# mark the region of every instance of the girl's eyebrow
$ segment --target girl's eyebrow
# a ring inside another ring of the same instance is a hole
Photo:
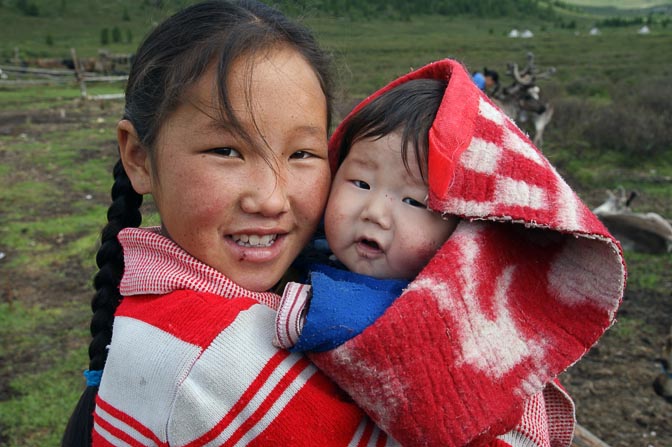
[[[308,125],[300,125],[302,126],[298,126],[294,129],[293,130],[298,133],[303,133],[311,135],[319,136],[320,137],[325,134],[325,130],[326,130],[324,127]]]

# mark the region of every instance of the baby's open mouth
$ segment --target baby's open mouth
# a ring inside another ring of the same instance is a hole
[[[359,242],[371,248],[376,250],[380,250],[381,249],[379,245],[376,241],[367,239],[361,239]]]

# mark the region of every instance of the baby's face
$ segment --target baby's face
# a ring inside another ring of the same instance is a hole
[[[325,230],[330,247],[336,256],[349,270],[378,278],[410,279],[416,276],[456,227],[458,218],[445,219],[426,208],[427,187],[413,158],[410,163],[411,173],[407,172],[401,157],[401,137],[397,132],[378,139],[363,139],[355,143],[340,167],[334,179],[325,214]],[[409,146],[409,154],[414,149]]]

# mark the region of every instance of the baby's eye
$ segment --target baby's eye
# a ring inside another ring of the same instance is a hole
[[[402,200],[403,202],[412,206],[415,207],[426,209],[427,207],[425,203],[419,201],[409,197],[407,197]]]
[[[370,185],[367,183],[363,181],[359,180],[353,180],[352,182],[356,187],[361,189],[370,190]]]
[[[214,148],[209,151],[213,153],[224,157],[238,158],[242,158],[240,152],[232,148],[228,147],[222,147],[220,148]]]

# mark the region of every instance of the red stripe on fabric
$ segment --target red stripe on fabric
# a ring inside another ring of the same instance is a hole
[[[487,444],[487,447],[512,447],[511,444],[499,439],[495,439]]]
[[[363,447],[367,446],[373,432],[373,424],[371,421],[367,421],[364,431],[358,443],[358,446]]]
[[[387,435],[381,430],[379,430],[379,433],[378,438],[376,443],[376,447],[385,447],[387,444]]]
[[[251,298],[242,297],[233,299],[226,299],[218,295],[208,293],[185,290],[180,290],[164,295],[142,295],[125,297],[119,306],[116,315],[138,319],[171,334],[184,341],[205,348],[211,343],[213,339],[232,323],[240,313],[259,303]]]
[[[282,361],[286,359],[291,353],[280,349],[267,363],[255,379],[241,396],[234,406],[229,411],[220,422],[215,425],[211,430],[184,447],[193,447],[203,445],[211,441],[221,434],[235,418],[249,403]]]
[[[358,407],[348,398],[325,376],[319,370],[314,373],[265,430],[254,439],[250,441],[248,447],[260,447],[288,445],[295,447],[331,446],[348,446],[353,439],[357,430],[366,418],[362,410]],[[295,436],[289,440],[288,434]]]
[[[504,129],[505,127],[485,117],[479,113],[475,118],[475,128],[479,130],[472,137],[478,138],[495,144],[500,147],[502,146],[502,140]]]
[[[96,399],[96,406],[118,420],[126,424],[138,432],[145,437],[150,439],[158,445],[160,446],[168,444],[162,442],[151,430],[132,417],[109,404],[98,395]],[[96,418],[96,422],[103,426],[103,421],[101,417]]]
[[[230,446],[234,445],[261,420],[286,389],[288,388],[295,379],[306,367],[310,366],[310,362],[304,357],[292,366],[264,400],[258,408],[234,433],[223,446]]]
[[[113,436],[127,444],[128,444],[134,447],[145,447],[141,442],[134,438],[129,434],[115,427],[107,421],[98,418],[97,422],[99,426],[108,432]],[[164,445],[163,443],[158,445]],[[103,437],[101,433],[101,438]]]
[[[99,433],[94,428],[92,432],[92,446],[99,447],[116,447],[112,444]]]

